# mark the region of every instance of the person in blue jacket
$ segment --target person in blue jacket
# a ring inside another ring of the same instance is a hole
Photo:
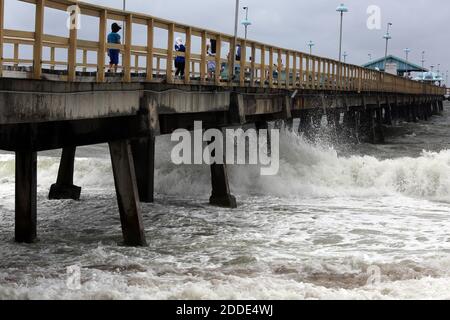
[[[176,71],[175,76],[180,76],[180,78],[183,78],[185,73],[185,57],[179,56],[177,56],[175,60],[175,65]],[[186,49],[183,43],[181,38],[178,37],[176,40],[175,47],[175,51],[185,53]]]
[[[112,33],[108,34],[107,41],[108,43],[121,44],[121,37],[119,33],[118,32],[122,29],[117,23],[113,23],[111,26]],[[117,72],[117,68],[119,63],[119,58],[120,50],[118,49],[109,49],[108,51],[108,55],[110,58],[109,71],[110,73],[112,69],[115,72]]]

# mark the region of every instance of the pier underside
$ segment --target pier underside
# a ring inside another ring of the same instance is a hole
[[[125,245],[146,245],[142,222],[140,202],[154,202],[154,174],[155,138],[160,135],[169,134],[178,129],[193,130],[195,121],[202,121],[203,129],[255,125],[260,128],[266,126],[268,121],[283,121],[292,127],[293,119],[300,119],[299,132],[309,139],[313,139],[322,124],[322,117],[326,116],[328,125],[333,127],[338,138],[357,142],[384,143],[383,127],[399,120],[410,121],[424,121],[443,110],[443,97],[430,95],[409,95],[382,93],[344,92],[304,90],[296,92],[282,89],[227,89],[213,86],[122,83],[101,84],[85,83],[64,83],[36,80],[4,79],[0,80],[0,149],[16,152],[16,241],[30,243],[37,238],[36,219],[37,152],[46,150],[63,149],[57,181],[50,189],[49,198],[79,200],[82,186],[75,186],[73,180],[76,147],[101,143],[109,144],[118,204]],[[211,205],[233,208],[238,204],[230,189],[225,165],[213,164],[211,168],[212,191],[210,201]]]

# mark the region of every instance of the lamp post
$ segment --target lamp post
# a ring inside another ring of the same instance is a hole
[[[239,0],[236,0],[235,13],[235,19],[234,34],[234,38],[232,47],[230,51],[232,64],[229,69],[230,69],[230,77],[229,81],[233,81],[234,80],[235,72],[236,52],[237,44],[238,22],[239,16]]]
[[[343,55],[344,59],[344,63],[346,63],[346,59],[348,55],[348,53],[344,51]]]
[[[309,46],[309,52],[311,56],[312,54],[312,47],[316,45],[315,44],[314,42],[310,40],[307,45]]]
[[[125,21],[126,23],[125,19],[123,22],[122,31],[122,39],[126,38],[125,37],[125,29],[126,25]],[[123,11],[126,11],[126,0],[123,0]]]
[[[343,28],[343,19],[344,13],[348,12],[348,8],[343,4],[342,4],[336,8],[336,11],[340,13],[340,31],[339,50],[339,62],[341,62],[342,56],[341,57],[342,51],[342,46]]]
[[[404,50],[406,57],[406,63],[407,61],[406,68],[406,74],[408,74],[408,62],[409,62],[408,60],[409,54],[411,51],[411,49],[407,48],[404,49]]]
[[[368,55],[369,59],[370,62],[372,59],[372,54],[369,53]]]
[[[246,16],[244,20],[240,23],[245,27],[245,40],[247,40],[248,30],[248,28],[252,23],[249,21],[248,16],[249,7],[247,6],[242,8],[246,11]]]
[[[422,69],[424,69],[425,57],[425,51],[422,51],[422,61],[421,59],[422,65]]]
[[[437,69],[437,73],[440,74],[440,64],[438,64]]]
[[[446,74],[446,83],[445,81],[447,87],[448,85],[448,78],[449,72],[447,69]]]
[[[390,26],[392,26],[392,23],[389,22],[387,25],[387,31],[383,38],[386,39],[385,55],[384,64],[384,72],[386,72],[387,57],[388,51],[388,43],[390,39],[392,39],[389,32]]]

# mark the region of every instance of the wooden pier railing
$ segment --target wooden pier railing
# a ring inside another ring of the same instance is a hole
[[[62,70],[58,79],[66,81],[79,81],[79,72],[93,70],[97,82],[104,82],[114,75],[107,72],[107,59],[106,54],[108,49],[120,49],[122,57],[119,76],[123,82],[138,81],[161,82],[187,84],[211,84],[219,86],[230,86],[348,91],[365,92],[391,92],[396,93],[445,95],[445,89],[437,86],[418,82],[381,72],[333,60],[250,40],[238,39],[235,45],[233,36],[182,24],[138,13],[123,11],[71,0],[14,0],[35,4],[35,32],[4,29],[4,0],[0,1],[0,77],[5,70],[18,70],[25,65],[31,68],[33,78],[41,80],[44,70]],[[49,8],[65,11],[72,5],[78,6],[82,20],[84,15],[98,18],[99,28],[98,41],[79,40],[77,29],[71,29],[68,38],[44,33],[44,24],[45,10]],[[107,44],[106,34],[109,30],[108,21],[124,21],[125,36],[121,44]],[[133,45],[134,25],[145,26],[147,34],[146,45]],[[180,80],[174,76],[174,59],[178,56],[185,57],[185,76]],[[229,78],[232,61],[231,52],[236,52],[236,46],[241,46],[241,60],[236,62],[234,79]],[[174,40],[177,33],[185,40],[186,52],[181,53],[174,51]],[[21,46],[33,46],[32,59],[25,59],[19,55]],[[157,39],[156,28],[165,30],[164,40],[165,46],[159,48],[154,43],[161,43],[161,39]],[[67,58],[57,62],[55,53],[55,49],[67,49]],[[207,54],[207,43],[215,39],[217,50],[215,55]],[[3,57],[5,45],[12,46],[12,57]],[[88,53],[96,54],[96,63],[88,63]],[[50,60],[43,60],[43,49],[50,50]],[[196,51],[192,44],[195,38],[200,44]],[[145,60],[145,64],[140,65],[141,60]]]

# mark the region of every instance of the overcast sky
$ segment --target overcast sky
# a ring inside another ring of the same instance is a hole
[[[382,37],[386,33],[386,22],[393,22],[389,53],[402,57],[406,56],[403,49],[407,47],[411,48],[410,61],[420,65],[422,50],[426,51],[425,66],[441,64],[441,72],[449,71],[450,65],[448,58],[450,54],[449,34],[450,20],[450,2],[446,0],[348,0],[344,2],[350,11],[344,15],[344,31],[343,50],[348,52],[347,62],[358,64],[367,63],[369,52],[375,59],[384,56],[385,43]],[[249,38],[263,42],[308,52],[307,42],[312,39],[315,43],[314,54],[338,59],[339,16],[335,9],[341,2],[332,0],[241,0],[241,7],[250,6],[249,17],[253,24],[249,29]],[[127,10],[134,11],[231,34],[233,34],[235,0],[127,0]],[[16,0],[6,0],[6,9],[23,13],[6,16],[5,23],[7,28],[20,28],[33,29],[33,5],[23,4]],[[368,19],[367,8],[372,5],[377,5],[381,10],[381,30],[369,30],[366,23]],[[64,33],[65,15],[53,15],[50,23],[46,22],[45,33],[56,34]],[[88,38],[97,33],[97,24],[87,18],[84,22],[84,29],[79,32],[81,37]],[[118,8],[122,8],[122,0],[84,0],[88,2]],[[240,12],[242,20],[245,11],[241,8]],[[240,25],[240,36],[245,29]]]

